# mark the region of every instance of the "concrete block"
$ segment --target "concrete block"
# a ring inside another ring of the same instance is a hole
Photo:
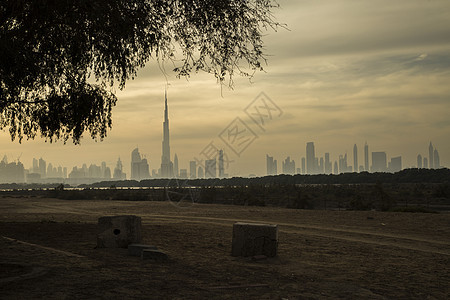
[[[110,216],[100,217],[98,220],[99,233],[97,236],[97,248],[127,248],[131,244],[141,242],[141,217],[130,215],[123,215],[121,216]]]
[[[232,250],[232,256],[241,256],[246,257],[263,255],[269,257],[274,257],[277,255],[278,237],[278,230],[277,225],[248,223],[242,223],[238,222],[233,225]]]
[[[142,251],[147,249],[152,250],[157,250],[157,247],[155,246],[139,244],[131,244],[129,245],[128,246],[128,255],[133,256],[141,257],[142,255]]]
[[[168,259],[168,258],[167,254],[163,252],[158,250],[144,249],[143,251],[142,249],[142,254],[141,256],[142,260],[153,260],[161,262],[167,261]]]

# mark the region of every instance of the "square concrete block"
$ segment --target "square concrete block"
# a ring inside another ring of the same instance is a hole
[[[128,245],[128,255],[133,256],[141,257],[142,255],[142,251],[145,250],[149,249],[150,250],[157,250],[157,247],[155,246],[139,244],[132,244]]]
[[[141,242],[141,218],[136,216],[130,215],[125,215],[121,216],[108,216],[102,217],[98,219],[99,234],[97,236],[97,248],[127,248],[129,244],[137,243]]]
[[[274,257],[277,255],[278,237],[278,230],[277,225],[264,224],[244,223],[237,222],[233,226],[232,251],[232,256],[241,256],[245,257],[263,255],[269,257]]]

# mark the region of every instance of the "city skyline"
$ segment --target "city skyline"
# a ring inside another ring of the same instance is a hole
[[[98,164],[103,160],[113,170],[120,156],[124,171],[130,176],[130,152],[136,147],[148,161],[151,170],[159,168],[161,154],[161,95],[167,85],[170,96],[171,144],[172,151],[177,153],[181,169],[190,169],[189,163],[238,116],[251,127],[252,122],[242,111],[263,91],[283,110],[284,114],[265,128],[250,127],[259,137],[239,155],[234,155],[229,148],[222,147],[233,162],[227,171],[230,176],[265,175],[266,167],[263,162],[266,153],[278,159],[278,169],[288,155],[300,168],[305,144],[311,140],[333,155],[347,153],[349,165],[353,165],[352,154],[354,143],[358,148],[360,166],[364,156],[362,150],[366,141],[371,145],[371,152],[384,151],[393,157],[402,156],[402,164],[405,168],[417,165],[417,154],[428,157],[427,145],[431,140],[439,152],[441,166],[450,166],[450,123],[448,119],[450,88],[447,83],[450,79],[450,44],[448,40],[450,21],[446,16],[450,13],[450,6],[444,1],[358,2],[347,0],[336,3],[280,0],[281,10],[275,10],[275,17],[288,25],[289,31],[282,29],[265,37],[268,58],[267,73],[256,73],[251,83],[245,79],[236,77],[234,89],[221,88],[210,74],[192,74],[188,81],[174,78],[170,65],[160,66],[154,60],[139,72],[136,80],[128,82],[125,89],[117,92],[118,104],[113,110],[113,128],[103,142],[94,142],[86,134],[80,145],[45,142],[37,136],[35,141],[11,142],[7,131],[0,132],[0,155],[7,155],[11,162],[21,156],[20,161],[29,169],[34,157],[42,157],[55,165],[66,165],[69,171],[75,166]],[[333,166],[338,157],[331,157]]]
[[[227,163],[224,150],[219,150],[215,158],[207,160],[201,165],[195,161],[183,162],[179,165],[177,153],[174,157],[172,176],[161,176],[161,169],[150,169],[147,159],[140,154],[139,149],[135,148],[131,153],[131,162],[130,175],[123,171],[123,165],[120,157],[118,158],[114,168],[108,166],[103,160],[100,165],[83,163],[81,167],[76,165],[70,170],[65,166],[57,166],[41,158],[33,158],[31,167],[27,168],[18,160],[10,162],[5,155],[0,162],[0,183],[24,182],[29,183],[56,183],[61,182],[72,184],[92,183],[101,181],[130,180],[138,180],[165,178],[195,179],[200,178],[229,178],[226,167]],[[297,161],[288,156],[282,161],[279,169],[276,157],[266,155],[266,174],[258,174],[250,173],[240,177],[248,177],[287,174],[293,175],[298,174],[337,174],[353,172],[389,172],[394,173],[410,167],[405,167],[402,162],[402,156],[395,156],[389,155],[384,151],[369,152],[369,145],[365,141],[364,148],[364,163],[358,164],[355,171],[355,165],[351,166],[351,159],[354,163],[358,161],[358,147],[354,144],[352,157],[346,154],[330,154],[330,152],[317,151],[314,142],[306,142],[305,156],[299,156]],[[411,167],[431,169],[445,168],[440,162],[440,157],[438,149],[430,141],[428,149],[428,157],[419,153],[417,157],[417,165]]]

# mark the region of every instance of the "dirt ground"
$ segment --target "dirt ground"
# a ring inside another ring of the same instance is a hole
[[[188,299],[323,299],[336,298],[359,299],[450,299],[450,214],[424,214],[345,211],[298,210],[277,208],[212,205],[189,205],[182,207],[169,202],[81,201],[32,198],[0,198],[0,270],[0,299],[7,299]],[[139,257],[128,257],[126,249],[96,249],[97,219],[102,216],[132,214],[142,217],[143,243],[156,246],[169,255],[169,262],[142,261]],[[259,260],[231,256],[232,224],[237,221],[279,224],[279,252],[277,257]]]

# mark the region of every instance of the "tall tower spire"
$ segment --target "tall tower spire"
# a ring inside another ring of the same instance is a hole
[[[169,122],[168,113],[167,92],[167,88],[165,91],[165,109],[164,113],[163,132],[162,151],[161,168],[161,172],[160,176],[164,178],[169,178],[173,176],[173,164],[170,159],[170,145]]]
[[[167,87],[165,90],[165,107],[164,122],[168,122],[168,111],[167,96]]]

